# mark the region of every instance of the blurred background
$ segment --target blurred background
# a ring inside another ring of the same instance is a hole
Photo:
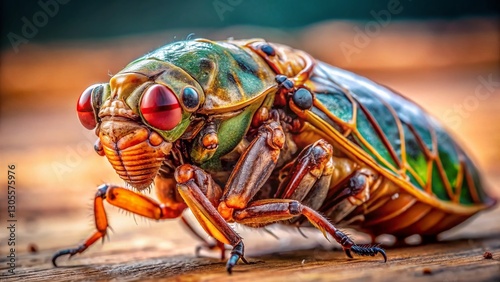
[[[83,90],[91,84],[107,81],[130,61],[167,43],[184,39],[190,34],[215,40],[258,37],[302,49],[320,60],[358,73],[396,90],[418,103],[443,122],[472,155],[483,172],[490,194],[500,197],[500,43],[498,1],[413,1],[409,0],[321,1],[262,1],[240,0],[180,1],[95,1],[59,0],[15,1],[2,1],[0,71],[0,156],[1,168],[0,217],[2,225],[6,222],[7,164],[16,164],[16,208],[18,253],[34,249],[48,250],[75,245],[93,230],[91,205],[96,186],[104,182],[122,183],[105,159],[98,156],[92,149],[96,136],[79,124],[75,110],[76,101]],[[127,242],[127,248],[151,251],[150,245],[165,252],[191,254],[196,243],[183,232],[173,232],[182,227],[175,220],[163,223],[133,221],[132,216],[118,214],[114,208],[109,208],[113,228],[112,243],[91,250],[104,251],[123,248],[119,243]],[[450,233],[449,238],[480,236],[486,232],[500,232],[497,209],[476,217],[468,226]],[[248,253],[265,247],[265,240],[247,244]],[[290,245],[286,238],[277,243],[270,235],[257,233],[263,237],[270,237],[272,244],[284,248]],[[8,237],[1,226],[0,242]],[[303,241],[312,246],[323,239]],[[0,248],[2,253],[8,248],[3,242]],[[141,236],[129,236],[141,232]]]

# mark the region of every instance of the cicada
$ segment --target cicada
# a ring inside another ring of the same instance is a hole
[[[381,255],[387,260],[385,252],[379,245],[358,245],[335,225],[350,226],[372,235],[391,234],[400,239],[415,234],[430,238],[460,223],[476,213],[493,205],[496,201],[485,193],[479,171],[470,158],[438,122],[419,106],[388,88],[357,75],[316,60],[305,52],[260,39],[217,41],[196,39],[176,42],[166,45],[130,63],[107,83],[94,85],[84,91],[77,103],[78,117],[85,128],[94,129],[98,138],[95,147],[96,153],[106,157],[116,172],[130,187],[105,184],[98,187],[94,200],[95,232],[79,247],[58,251],[53,258],[54,266],[59,256],[81,253],[108,233],[108,224],[103,202],[144,217],[159,220],[182,217],[183,210],[189,208],[208,235],[214,238],[224,257],[225,246],[230,245],[232,250],[226,265],[229,274],[240,259],[245,262],[243,239],[228,225],[233,222],[252,227],[263,227],[276,222],[296,226],[312,225],[339,243],[348,257]],[[156,200],[139,192],[154,184]]]

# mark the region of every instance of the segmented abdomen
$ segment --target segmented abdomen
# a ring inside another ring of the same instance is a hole
[[[338,146],[366,163],[405,190],[418,189],[421,193],[414,193],[420,200],[424,199],[428,202],[442,203],[446,206],[453,204],[459,206],[474,206],[479,208],[493,204],[493,200],[483,192],[480,176],[475,165],[438,122],[417,105],[388,89],[360,76],[319,62],[311,78],[310,88],[315,94],[315,101],[312,113],[328,124],[327,128]]]

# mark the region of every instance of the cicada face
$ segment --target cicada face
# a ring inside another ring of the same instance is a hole
[[[119,73],[112,77],[109,84],[100,84],[89,87],[82,94],[77,104],[78,117],[86,129],[96,129],[96,134],[99,138],[95,146],[96,151],[107,158],[119,176],[129,184],[138,190],[142,190],[150,186],[162,163],[169,154],[173,142],[180,138],[190,124],[192,113],[196,112],[205,99],[203,91],[196,81],[179,68],[167,63],[151,60],[144,60],[128,66]]]

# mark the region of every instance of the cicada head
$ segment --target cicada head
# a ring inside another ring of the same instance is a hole
[[[109,84],[94,85],[85,90],[80,97],[77,107],[78,115],[82,125],[89,129],[97,128],[96,133],[99,139],[95,147],[98,154],[105,155],[119,176],[132,186],[139,190],[149,187],[157,174],[162,163],[169,154],[173,143],[181,137],[191,123],[191,117],[205,100],[203,91],[196,81],[181,69],[171,64],[155,60],[141,60],[131,64],[119,73],[112,77]]]

